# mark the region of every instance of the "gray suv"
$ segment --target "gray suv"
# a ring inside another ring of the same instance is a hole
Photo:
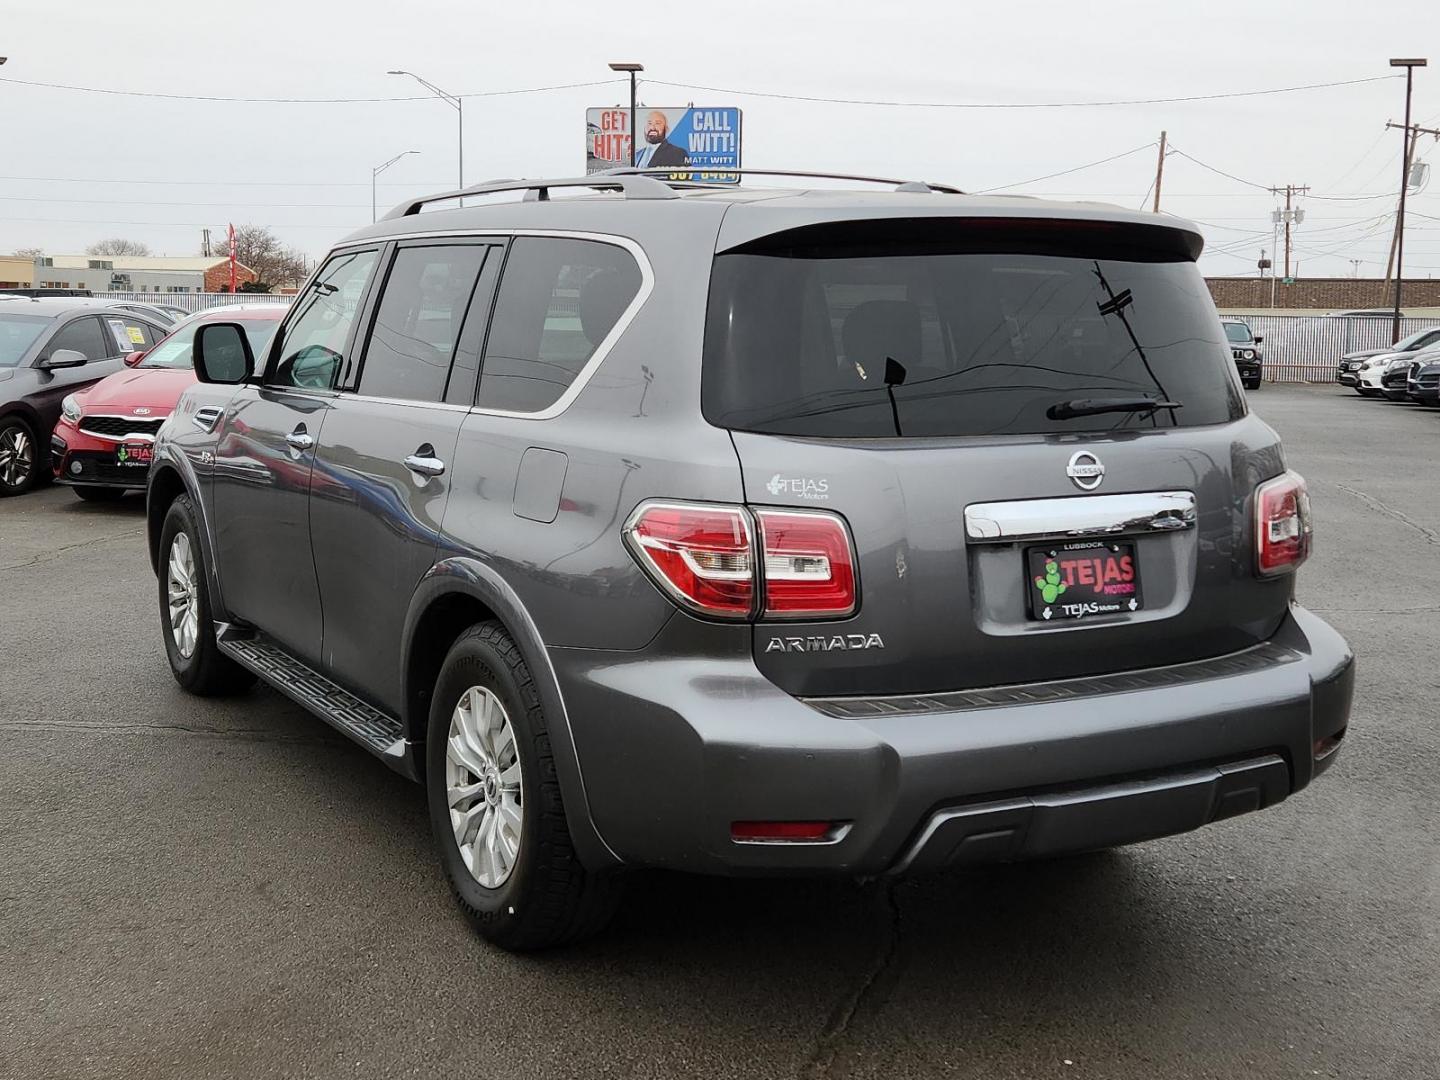
[[[1279,803],[1331,765],[1349,722],[1353,656],[1337,632],[1294,602],[1294,573],[1311,548],[1310,503],[1273,430],[1248,411],[1220,322],[1195,264],[1202,240],[1190,224],[1166,216],[902,184],[898,190],[760,190],[671,182],[636,171],[467,189],[466,197],[523,190],[524,200],[456,207],[458,191],[404,205],[324,258],[263,355],[253,356],[240,326],[212,322],[195,337],[198,378],[158,435],[149,483],[148,530],[166,648],[176,680],[198,695],[237,691],[260,677],[426,788],[438,853],[463,909],[486,938],[516,950],[571,941],[603,925],[629,866],[724,874],[900,874],[1106,847],[1172,834]]]

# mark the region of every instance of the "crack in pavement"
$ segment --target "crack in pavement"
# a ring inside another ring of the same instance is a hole
[[[132,539],[145,535],[145,529],[139,528],[128,532],[87,539],[44,551],[25,561],[10,564],[0,565],[0,571],[15,570],[55,560],[68,552],[80,548],[123,539]]]
[[[1399,615],[1424,614],[1440,612],[1440,605],[1428,605],[1419,607],[1397,608],[1311,608],[1307,609],[1319,614],[1376,614]]]
[[[1390,506],[1382,500],[1350,486],[1336,482],[1334,486],[1359,500],[1375,510],[1393,518],[1417,532],[1429,543],[1440,546],[1440,533],[1415,521],[1402,512]]]
[[[857,1015],[881,994],[894,975],[900,942],[900,912],[895,896],[896,881],[888,879],[879,884],[876,894],[879,899],[876,909],[877,939],[873,957],[857,987],[838,1004],[821,1032],[814,1050],[800,1074],[800,1080],[821,1080],[835,1075],[833,1069],[848,1037],[850,1028]]]
[[[27,730],[73,730],[115,734],[130,734],[160,731],[174,731],[189,734],[263,742],[314,745],[337,745],[348,740],[324,738],[301,734],[289,734],[257,730],[225,729],[178,724],[119,722],[114,723],[59,720],[25,719],[21,720],[0,720],[0,728]]]

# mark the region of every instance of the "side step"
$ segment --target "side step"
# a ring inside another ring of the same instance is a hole
[[[409,745],[403,737],[403,727],[399,720],[369,705],[291,655],[276,643],[253,632],[218,623],[216,629],[217,644],[222,651],[276,689],[382,759],[387,765],[406,776],[416,780],[417,774]]]

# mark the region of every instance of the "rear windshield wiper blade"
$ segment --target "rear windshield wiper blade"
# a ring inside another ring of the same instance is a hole
[[[1119,412],[1153,412],[1159,409],[1177,409],[1183,407],[1179,402],[1142,396],[1126,397],[1070,399],[1053,404],[1045,411],[1048,418],[1054,420],[1064,420],[1078,417]]]

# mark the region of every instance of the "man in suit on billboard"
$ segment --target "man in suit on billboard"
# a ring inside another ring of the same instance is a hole
[[[689,163],[684,149],[667,141],[669,128],[667,119],[661,110],[652,110],[648,115],[645,128],[646,145],[637,152],[636,167],[646,168],[684,167]]]

